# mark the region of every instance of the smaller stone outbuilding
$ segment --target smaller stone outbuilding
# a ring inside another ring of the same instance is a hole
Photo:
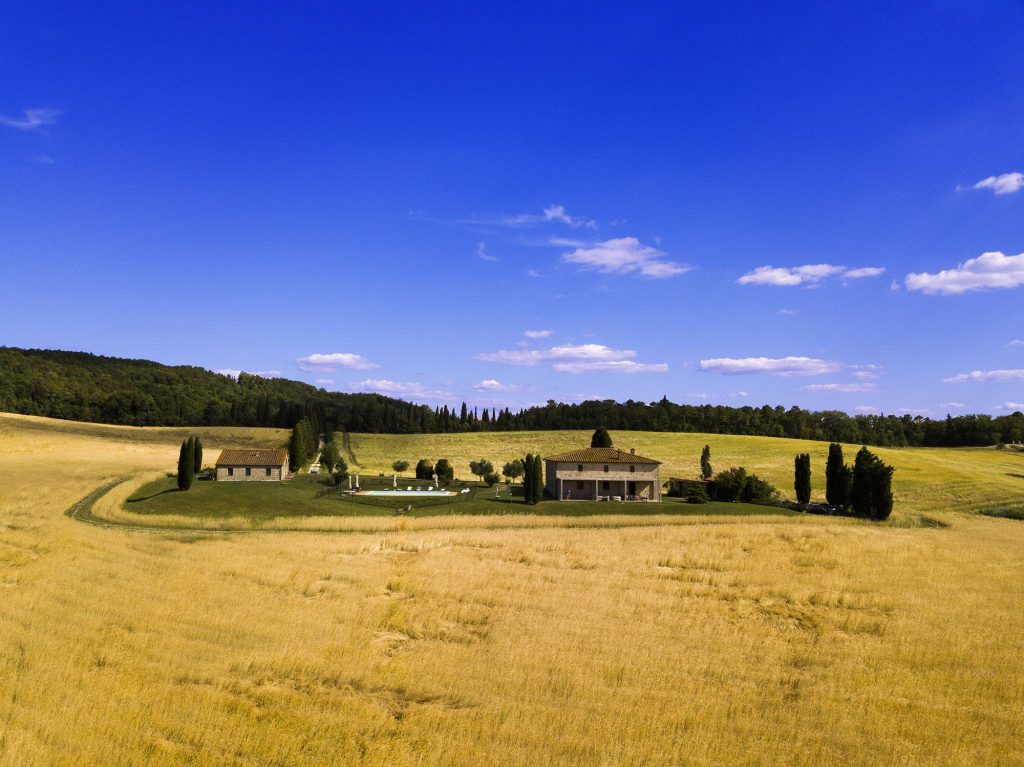
[[[288,451],[283,449],[225,449],[216,462],[216,473],[215,477],[217,481],[281,481],[286,478],[288,466]]]

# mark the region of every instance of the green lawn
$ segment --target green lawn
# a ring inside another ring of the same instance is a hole
[[[871,448],[881,459],[895,467],[893,482],[896,514],[916,515],[949,512],[1024,514],[1024,453],[1009,449],[981,448]],[[829,443],[781,438],[688,433],[640,432],[611,430],[615,446],[623,449],[636,448],[637,453],[662,461],[661,478],[697,476],[702,446],[709,444],[714,471],[742,466],[775,484],[784,497],[793,497],[793,460],[796,453],[809,452],[812,458],[812,501],[824,501],[824,467]],[[351,448],[357,462],[350,462],[350,469],[362,473],[390,472],[390,463],[399,457],[414,462],[420,458],[449,458],[457,477],[469,477],[468,461],[486,457],[499,468],[504,462],[531,452],[549,455],[588,445],[593,431],[557,431],[411,435],[351,434]],[[852,465],[859,445],[844,445],[845,461]]]
[[[245,517],[261,521],[288,516],[403,516],[423,517],[453,514],[468,515],[532,514],[536,515],[579,517],[613,514],[642,516],[656,514],[683,516],[718,514],[745,516],[759,514],[790,515],[795,513],[782,508],[732,503],[687,504],[676,498],[665,498],[662,503],[627,503],[584,501],[563,502],[549,501],[532,506],[525,505],[519,496],[510,498],[508,487],[501,488],[501,497],[496,497],[493,489],[481,488],[471,498],[446,504],[431,504],[432,500],[368,498],[355,502],[338,496],[316,497],[317,492],[329,486],[314,477],[302,475],[285,482],[230,482],[196,481],[188,492],[178,491],[174,477],[166,477],[144,485],[130,497],[125,506],[126,510],[143,515],[172,514],[210,518]],[[402,505],[412,505],[411,511],[397,511]]]

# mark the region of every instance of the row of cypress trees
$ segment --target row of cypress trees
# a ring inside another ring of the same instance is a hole
[[[183,441],[180,448],[177,470],[177,486],[179,490],[186,491],[191,487],[195,475],[202,470],[203,452],[203,445],[200,437],[192,436]]]
[[[535,505],[544,499],[543,460],[540,454],[528,453],[524,462],[523,485],[525,503]]]

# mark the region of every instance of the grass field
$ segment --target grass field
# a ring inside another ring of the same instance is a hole
[[[0,415],[0,765],[564,765],[1024,765],[1018,737],[1024,726],[1024,523],[972,513],[1021,506],[1023,456],[991,450],[878,451],[897,467],[898,516],[936,514],[947,527],[935,528],[794,515],[667,515],[573,519],[556,515],[479,514],[397,520],[406,528],[372,532],[393,518],[367,518],[367,533],[273,532],[273,518],[256,534],[105,528],[64,517],[66,509],[99,485],[132,475],[105,499],[107,513],[146,517],[121,510],[129,494],[173,467],[182,430],[124,429]],[[741,462],[783,486],[795,451],[810,449],[820,470],[824,445],[714,436],[616,433],[617,443],[665,460],[669,473],[683,473],[707,440],[717,467]],[[571,433],[440,438],[351,437],[362,471],[383,471],[394,457],[448,457],[457,467],[479,453],[496,462],[507,452],[572,447]],[[202,429],[209,456],[222,446],[278,444],[284,435],[261,430]]]
[[[896,508],[906,514],[954,511],[992,511],[1012,509],[1024,511],[1024,453],[990,448],[872,448],[882,459],[896,467],[893,484]],[[612,433],[617,448],[636,448],[637,453],[663,461],[662,476],[696,477],[702,446],[709,443],[715,470],[741,465],[770,480],[785,494],[793,497],[793,457],[800,452],[811,453],[814,499],[824,500],[824,466],[828,449],[828,443],[762,437],[617,431]],[[591,431],[480,433],[451,435],[351,435],[351,446],[360,470],[371,473],[390,473],[393,459],[448,458],[459,476],[468,476],[468,461],[484,457],[498,466],[529,451],[549,455],[589,445]],[[859,445],[844,445],[845,459],[851,466]]]

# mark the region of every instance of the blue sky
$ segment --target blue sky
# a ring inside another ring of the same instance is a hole
[[[498,406],[599,397],[843,409],[849,412],[996,413],[1024,407],[1024,51],[1024,3],[974,1],[958,3],[741,3],[601,4],[218,4],[143,11],[135,4],[4,2],[0,16],[0,345],[65,349],[281,375],[343,391],[376,390],[432,404],[465,400]]]

